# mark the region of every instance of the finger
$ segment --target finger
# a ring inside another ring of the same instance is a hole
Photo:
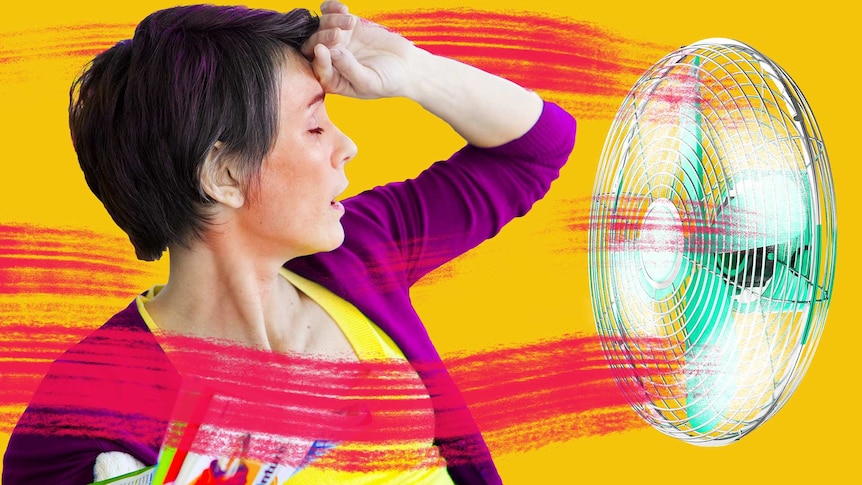
[[[312,35],[310,39],[314,39],[316,40],[315,44],[319,43],[331,47],[335,46],[347,40],[348,35],[348,31],[345,31],[339,28],[330,28],[332,29],[321,30]]]
[[[332,68],[335,72],[335,76],[339,77],[342,81],[350,84],[357,92],[366,90],[360,87],[370,88],[371,81],[368,69],[361,65],[349,50],[344,48],[339,47],[329,50]]]
[[[355,16],[347,14],[327,14],[320,17],[320,24],[318,30],[324,30],[336,28],[347,30],[354,28],[358,24],[358,20]]]
[[[321,12],[325,14],[328,13],[337,13],[348,14],[348,7],[344,4],[339,1],[335,0],[329,0],[321,3]]]
[[[310,36],[302,46],[301,51],[307,58],[313,58],[315,48],[318,44],[322,44],[328,47],[334,47],[345,41],[347,37],[347,33],[339,28],[331,28],[333,29],[319,30]]]
[[[325,91],[334,84],[334,79],[336,74],[332,64],[331,54],[328,48],[322,44],[318,44],[313,47],[314,58],[312,62],[312,70]]]
[[[300,48],[300,52],[306,59],[310,60],[314,60],[314,48],[316,44],[310,42],[309,38]]]

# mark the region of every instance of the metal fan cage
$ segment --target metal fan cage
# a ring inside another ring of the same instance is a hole
[[[611,126],[598,167],[591,209],[589,265],[594,314],[603,350],[620,388],[639,416],[664,433],[697,445],[718,445],[736,441],[777,412],[795,390],[810,363],[824,326],[834,278],[837,228],[832,177],[821,133],[805,98],[786,72],[752,47],[727,39],[707,39],[682,48],[657,61],[637,82],[625,98]]]

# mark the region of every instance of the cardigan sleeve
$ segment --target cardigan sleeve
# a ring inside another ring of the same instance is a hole
[[[100,454],[114,451],[128,454],[146,465],[154,464],[173,409],[180,383],[179,374],[141,318],[134,300],[126,309],[113,316],[108,322],[72,347],[51,365],[14,429],[4,456],[2,483],[6,485],[80,485],[94,481],[94,464]]]
[[[409,287],[424,275],[493,236],[508,222],[527,213],[535,202],[543,197],[567,160],[573,147],[575,135],[575,120],[558,106],[546,102],[541,115],[533,127],[521,137],[498,147],[482,148],[468,145],[453,155],[449,160],[435,163],[414,179],[390,184],[365,192],[344,202],[349,212],[353,201],[360,205],[365,217],[364,223],[377,226],[366,230],[389,235],[391,247],[385,249],[386,271],[400,273],[404,285]]]

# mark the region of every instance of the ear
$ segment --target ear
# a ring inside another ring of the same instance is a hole
[[[238,172],[229,159],[231,157],[224,157],[224,148],[221,141],[217,141],[213,146],[204,161],[201,173],[201,186],[208,197],[224,205],[237,209],[244,205],[245,199],[239,179],[234,175]]]

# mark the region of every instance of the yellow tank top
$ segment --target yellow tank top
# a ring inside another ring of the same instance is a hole
[[[433,442],[433,409],[428,398],[428,427],[430,434],[424,442],[404,444],[399,446],[389,445],[380,448],[380,455],[387,463],[381,464],[381,471],[351,472],[340,471],[329,467],[319,466],[314,462],[298,471],[287,483],[306,484],[334,483],[355,485],[393,483],[440,485],[453,483],[445,467],[445,463]],[[396,359],[406,362],[406,358],[391,339],[353,305],[320,285],[305,279],[286,270],[282,270],[282,275],[301,291],[318,303],[335,321],[344,334],[361,361]],[[391,458],[385,458],[388,452],[397,457],[404,457],[405,463],[393,463]],[[425,386],[416,374],[416,386]],[[352,444],[340,444],[336,446],[350,447]]]

